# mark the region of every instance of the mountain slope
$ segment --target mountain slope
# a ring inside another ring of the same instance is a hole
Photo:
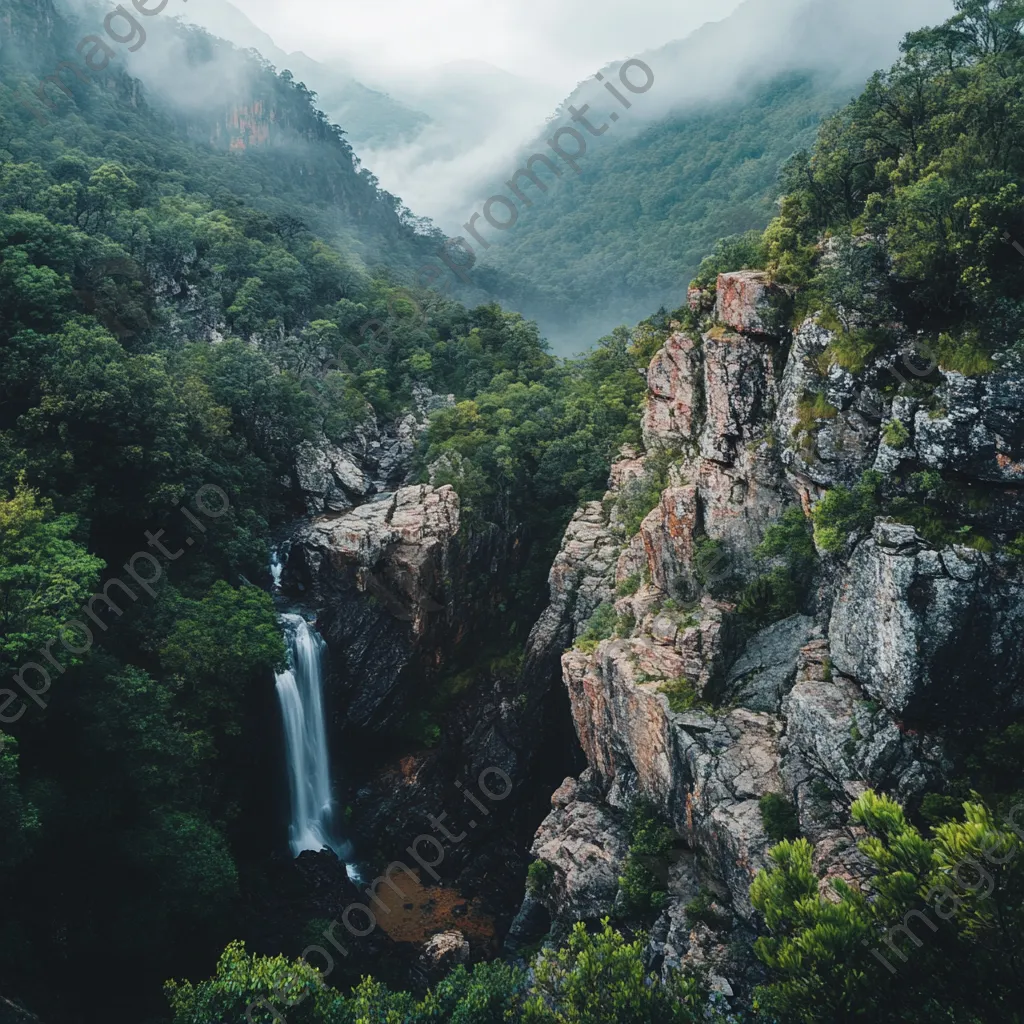
[[[385,93],[368,87],[356,79],[351,70],[340,60],[332,61],[330,65],[317,61],[301,52],[287,53],[276,45],[271,37],[260,29],[240,10],[226,0],[210,0],[185,9],[184,19],[242,48],[253,48],[282,71],[287,70],[317,93],[318,104],[335,122],[344,126],[349,141],[357,148],[391,145],[412,139],[430,120],[428,116]]]
[[[621,322],[632,323],[658,304],[678,305],[701,257],[723,233],[765,226],[778,193],[777,174],[786,159],[811,141],[817,123],[858,91],[874,68],[890,61],[903,32],[947,11],[947,0],[914,0],[894,12],[878,0],[866,4],[815,0],[749,0],[730,17],[640,57],[652,70],[655,81],[647,93],[629,96],[632,106],[600,137],[587,136],[581,175],[562,175],[530,209],[520,204],[518,223],[504,234],[484,228],[492,248],[481,254],[481,263],[520,276],[524,291],[502,296],[533,317],[563,346],[581,344]],[[591,106],[590,118],[598,128],[618,105],[593,78],[582,84],[556,111],[544,136],[520,152],[519,167],[530,152],[549,152],[545,141],[557,125],[572,125],[569,107]],[[605,80],[616,82],[620,61],[601,70]],[[487,194],[509,192],[506,184],[496,180]]]

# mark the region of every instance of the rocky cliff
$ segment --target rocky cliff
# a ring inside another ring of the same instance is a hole
[[[1023,703],[1022,656],[1014,641],[1024,615],[1019,564],[1002,550],[1020,528],[1024,442],[1018,416],[1024,380],[1005,369],[977,378],[879,359],[853,374],[829,358],[834,335],[811,318],[792,331],[785,326],[792,297],[756,272],[720,276],[716,296],[691,295],[698,329],[679,326],[649,365],[643,455],[627,450],[613,468],[606,500],[583,507],[570,525],[550,577],[551,602],[531,637],[531,658],[558,658],[588,770],[560,786],[531,849],[550,880],[530,893],[512,931],[517,942],[622,908],[621,880],[630,847],[627,813],[639,800],[649,801],[681,840],[660,878],[668,900],[651,929],[650,957],[656,965],[701,964],[725,992],[747,988],[755,976],[745,948],[760,925],[748,897],[750,881],[765,861],[775,828],[764,805],[791,803],[801,832],[815,842],[821,875],[856,877],[861,868],[847,814],[850,798],[871,785],[911,803],[955,767],[955,740]],[[772,525],[806,518],[829,490],[864,480],[879,498],[864,520],[824,545],[820,530],[807,579],[790,581],[799,596],[785,617],[765,615],[757,603],[767,573],[794,571],[786,553],[759,548]]]
[[[483,895],[502,932],[517,907],[516,885],[507,882],[525,873],[527,841],[545,812],[548,792],[575,763],[568,702],[558,682],[558,654],[572,640],[573,629],[562,630],[555,655],[524,660],[513,651],[504,609],[509,577],[519,567],[527,548],[515,528],[467,521],[453,487],[414,483],[413,454],[430,412],[453,400],[418,390],[411,410],[393,423],[381,425],[368,418],[345,445],[305,444],[297,452],[291,485],[297,507],[305,511],[284,540],[283,596],[313,614],[328,647],[325,700],[336,797],[346,808],[346,827],[361,865],[381,867],[401,856],[415,836],[429,829],[428,815],[442,816],[456,833],[473,812],[454,785],[477,779],[485,769],[498,769],[512,780],[512,791],[492,816],[476,815],[472,832],[448,850],[438,873],[463,896]],[[472,956],[479,959],[490,947],[472,939]]]

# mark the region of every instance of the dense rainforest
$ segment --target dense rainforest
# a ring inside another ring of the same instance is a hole
[[[296,958],[304,939],[272,956],[245,948],[254,894],[266,890],[274,827],[265,797],[278,770],[255,741],[274,710],[267,686],[286,656],[267,576],[272,534],[305,513],[288,482],[299,444],[342,443],[368,421],[395,421],[423,388],[453,400],[432,415],[415,455],[422,479],[457,489],[466,531],[489,524],[515,533],[528,552],[505,581],[508,642],[520,649],[544,603],[546,574],[574,509],[603,495],[611,462],[624,444],[640,448],[646,367],[674,330],[707,314],[701,303],[721,272],[760,268],[792,298],[786,317],[814,314],[835,334],[821,364],[857,374],[874,358],[900,350],[897,322],[924,339],[908,361],[907,393],[927,392],[934,367],[976,377],[1018,362],[1024,326],[1024,257],[1009,242],[1024,238],[1024,4],[1019,0],[959,0],[951,22],[907,37],[901,61],[821,126],[815,142],[785,165],[780,212],[764,233],[739,234],[769,212],[774,139],[832,107],[807,77],[780,80],[734,117],[692,118],[677,152],[653,135],[646,149],[652,221],[680,197],[688,212],[648,239],[643,264],[623,245],[620,226],[636,219],[607,194],[607,244],[582,265],[553,248],[553,259],[594,286],[633,264],[625,289],[638,295],[698,264],[693,304],[616,331],[575,361],[554,357],[532,323],[491,303],[473,308],[408,282],[440,242],[358,167],[344,138],[293,80],[261,65],[253,97],[282,111],[281,145],[231,147],[231,109],[191,119],[114,69],[86,83],[70,78],[43,117],[23,103],[86,29],[45,0],[0,0],[0,672],[10,689],[0,691],[0,865],[0,1019],[59,1021],[441,1022],[941,1021],[959,1024],[1019,1020],[1024,892],[1021,832],[999,824],[1024,792],[1023,727],[968,738],[962,771],[912,809],[869,791],[852,803],[870,873],[869,896],[850,884],[822,897],[810,844],[784,819],[750,896],[766,927],[754,948],[762,972],[750,1006],[734,1007],[700,975],[655,981],[644,962],[644,933],[658,904],[657,884],[637,858],[662,854],[675,840],[653,817],[634,814],[623,913],[594,931],[579,925],[552,948],[457,968],[441,981],[409,991],[367,977],[348,987]],[[813,564],[885,512],[940,544],[955,536],[986,552],[1003,543],[960,526],[949,484],[922,473],[894,492],[873,478],[829,491],[808,521],[790,514],[765,537],[764,558],[783,562],[740,596],[759,625],[791,613]],[[869,939],[912,915],[950,866],[996,853],[992,887],[976,886],[926,943],[899,941],[914,960],[895,974],[867,970]],[[628,494],[625,511],[638,524],[659,500],[669,467]],[[737,169],[702,186],[707,167],[681,151],[714,150]],[[823,395],[806,395],[808,429],[836,414]],[[198,62],[217,50],[206,35],[185,33]],[[595,615],[593,643],[620,627]],[[121,580],[96,609],[89,598]],[[714,915],[709,896],[692,917]]]
[[[680,290],[718,238],[764,227],[773,216],[779,170],[792,154],[811,144],[820,121],[848,99],[851,90],[818,73],[790,72],[743,89],[741,93],[660,119],[627,140],[592,140],[580,174],[556,180],[534,210],[525,210],[515,231],[495,241],[483,264],[507,272],[509,279],[545,283],[522,293],[504,286],[510,298],[570,334],[581,311],[585,323],[616,317],[633,322]]]

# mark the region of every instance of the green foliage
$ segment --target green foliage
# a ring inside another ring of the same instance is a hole
[[[874,352],[894,350],[895,337],[886,330],[895,321],[933,337],[940,335],[940,365],[971,374],[988,372],[993,353],[1017,345],[1024,327],[1024,283],[1019,272],[1019,255],[1003,243],[1022,234],[1024,215],[1024,153],[1000,126],[1017,123],[1021,117],[1022,45],[1018,0],[957,0],[955,16],[944,25],[910,34],[904,44],[901,60],[888,71],[876,74],[859,97],[822,125],[813,149],[795,156],[782,174],[786,196],[779,216],[766,233],[771,273],[805,284],[841,323],[844,334],[833,343],[832,358],[857,371]],[[830,232],[830,260],[807,259],[808,247]]]
[[[648,456],[642,474],[628,481],[622,488],[616,503],[617,518],[624,528],[627,537],[636,536],[644,520],[658,505],[662,493],[669,484],[669,471],[674,459],[673,452],[658,452]]]
[[[694,710],[706,710],[707,706],[697,695],[692,684],[687,678],[680,676],[661,685],[658,690],[668,698],[669,707],[672,712],[682,714]]]
[[[513,1021],[532,1024],[714,1024],[725,1019],[708,1001],[708,991],[693,979],[676,974],[666,986],[643,968],[644,937],[628,941],[605,920],[599,933],[590,935],[582,924],[576,925],[563,948],[542,953],[530,978],[523,969],[499,961],[457,967],[420,998],[366,977],[345,995],[327,985],[323,975],[303,960],[249,955],[241,942],[232,942],[221,955],[214,978],[200,982],[170,981],[165,986],[174,1024],[219,1024],[231,1020],[266,1024],[283,1019],[298,1024],[506,1024]]]
[[[882,482],[880,474],[870,471],[851,489],[837,487],[830,491],[815,505],[812,513],[814,525],[814,539],[819,548],[831,554],[837,554],[842,551],[849,535],[854,531],[865,532],[871,529],[875,518],[881,511],[880,487]]]
[[[229,733],[237,733],[244,689],[248,681],[284,667],[285,649],[270,595],[250,585],[236,589],[219,580],[200,601],[180,599],[175,608],[176,621],[160,653],[163,667],[188,687],[190,708],[197,722],[215,722]]]
[[[523,280],[520,291],[501,289],[519,309],[552,325],[552,332],[580,336],[579,310],[591,311],[597,322],[633,322],[680,292],[680,284],[694,278],[711,283],[719,271],[763,264],[760,248],[745,232],[762,229],[774,215],[780,169],[793,152],[812,143],[816,124],[848,99],[848,89],[827,84],[817,75],[781,74],[722,104],[675,114],[652,125],[635,141],[619,145],[611,133],[589,140],[581,175],[555,178],[541,170],[550,191],[532,209],[523,207],[515,230],[494,237],[480,273],[492,266]],[[734,236],[703,269],[701,263],[723,234]],[[502,182],[495,182],[491,192],[508,192]],[[532,149],[546,152],[542,139]]]
[[[566,946],[556,952],[545,952],[536,963],[533,990],[522,1019],[525,1024],[684,1024],[718,1019],[718,1014],[706,1010],[707,994],[695,980],[676,975],[668,985],[663,985],[644,971],[642,956],[644,941],[642,936],[629,942],[604,919],[600,932],[589,934],[583,924],[575,924]]]
[[[645,919],[661,910],[667,901],[666,881],[669,855],[676,841],[675,833],[662,822],[654,806],[646,800],[639,799],[630,809],[629,820],[630,845],[619,884],[618,909],[625,918]]]
[[[755,550],[755,559],[768,569],[754,579],[742,592],[738,607],[740,614],[757,627],[762,627],[798,612],[811,582],[817,558],[809,522],[800,507],[793,507],[786,510],[778,522],[769,526],[760,545]]]
[[[796,420],[792,430],[793,437],[799,441],[805,449],[813,450],[815,433],[823,421],[834,419],[838,414],[838,410],[828,402],[824,394],[820,393],[804,394],[798,401],[796,409]]]
[[[717,279],[720,274],[749,269],[765,269],[767,256],[762,234],[757,231],[751,231],[744,234],[718,240],[715,244],[714,250],[701,261],[692,285],[703,290],[713,291],[717,284]]]
[[[534,894],[544,894],[550,886],[554,878],[554,868],[547,862],[539,859],[531,862],[527,872],[527,890]]]
[[[911,439],[911,434],[907,427],[899,420],[892,420],[884,425],[882,433],[885,443],[890,447],[898,450],[907,446]]]
[[[751,887],[751,903],[763,914],[771,935],[756,940],[755,951],[770,972],[770,981],[755,991],[755,1011],[782,1024],[869,1020],[967,1023],[1008,1019],[1020,966],[1019,922],[1024,914],[1024,841],[979,803],[964,803],[964,821],[947,822],[933,829],[932,838],[924,838],[894,801],[868,790],[851,808],[852,819],[869,833],[858,845],[873,868],[866,892],[834,878],[831,897],[822,896],[812,864],[813,848],[805,839],[782,842],[770,852],[771,867],[758,873]]]
[[[797,838],[800,830],[798,813],[791,800],[779,793],[767,793],[759,799],[759,808],[766,835],[773,844]]]
[[[722,541],[706,537],[700,537],[695,544],[693,557],[694,575],[698,583],[714,597],[721,597],[729,592],[733,584],[731,562],[728,550]]]
[[[263,957],[247,953],[243,942],[231,942],[220,956],[214,979],[194,984],[188,981],[168,981],[165,989],[172,1013],[173,1024],[218,1024],[226,1020],[248,1020],[257,1024],[270,1024],[278,1015],[277,1006],[287,1006],[288,1020],[300,1024],[343,1024],[342,1005],[338,994],[325,985],[319,972],[301,959],[290,961],[285,956]]]
[[[992,372],[996,367],[990,353],[983,348],[978,330],[968,330],[963,336],[956,338],[947,333],[940,334],[937,348],[939,365],[943,370],[958,372],[966,376],[977,376]]]
[[[616,592],[617,596],[622,597],[634,595],[639,590],[643,580],[642,573],[633,573],[617,585]]]
[[[22,480],[11,498],[0,491],[0,667],[6,675],[18,668],[24,659],[39,660],[39,651],[57,639],[63,623],[75,618],[98,581],[104,562],[88,553],[85,547],[74,539],[79,527],[75,515],[55,515],[52,503],[27,487]],[[83,634],[77,633],[68,641],[75,646],[81,646]],[[74,656],[62,655],[66,661],[75,661]]]
[[[587,653],[592,653],[600,642],[610,638],[615,634],[618,623],[618,617],[613,602],[603,602],[595,611],[589,620],[585,629],[576,642],[576,646],[581,650]]]

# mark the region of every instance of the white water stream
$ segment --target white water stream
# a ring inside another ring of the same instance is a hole
[[[336,840],[332,827],[333,806],[322,692],[322,661],[325,645],[323,640],[300,614],[286,613],[281,616],[286,632],[289,649],[289,667],[276,676],[276,689],[282,713],[291,803],[290,846],[295,857],[305,850],[333,849],[343,860],[346,845]]]

